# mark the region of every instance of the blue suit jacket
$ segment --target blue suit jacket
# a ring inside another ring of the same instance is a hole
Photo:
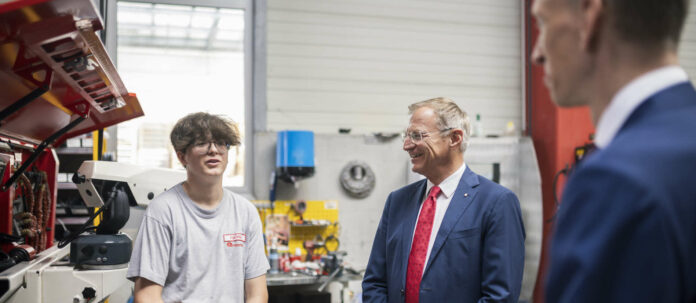
[[[474,173],[467,167],[453,196],[438,232],[425,269],[420,288],[420,302],[516,302],[519,295],[524,264],[524,231],[518,199],[510,190]],[[377,230],[363,283],[363,302],[403,302],[405,298],[405,285],[407,264],[415,225],[426,187],[426,180],[421,180],[391,193],[388,198]]]
[[[696,178],[696,92],[691,84],[683,83],[661,91],[649,98],[634,111],[608,146],[591,154],[578,166],[568,182],[558,216],[555,234],[552,239],[550,268],[546,288],[546,302],[696,302]]]

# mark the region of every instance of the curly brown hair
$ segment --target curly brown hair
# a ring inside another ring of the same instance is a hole
[[[213,141],[228,144],[231,146],[237,146],[241,144],[241,136],[237,124],[231,120],[222,116],[209,114],[204,112],[196,112],[188,115],[177,121],[170,134],[170,139],[175,151],[185,153],[193,145],[199,142]]]

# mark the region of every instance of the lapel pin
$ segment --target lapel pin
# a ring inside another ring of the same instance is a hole
[[[464,193],[464,197],[468,197],[468,193]]]

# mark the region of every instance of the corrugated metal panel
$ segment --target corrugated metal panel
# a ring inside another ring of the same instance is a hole
[[[679,49],[680,64],[684,67],[692,80],[696,85],[696,2],[692,1],[689,14],[685,25]]]
[[[401,131],[407,124],[407,105],[427,98],[445,96],[453,99],[472,116],[481,113],[487,133],[501,133],[509,120],[521,126],[522,112],[520,16],[521,2],[506,0],[464,0],[457,2],[414,0],[401,1],[379,0],[300,0],[294,1],[268,0],[267,62],[267,117],[269,130],[306,129],[324,133],[336,133],[339,128],[351,128],[353,133]]]

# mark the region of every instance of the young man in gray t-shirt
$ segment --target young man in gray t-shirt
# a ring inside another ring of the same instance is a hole
[[[179,160],[187,170],[187,180],[156,197],[150,204],[144,216],[134,247],[127,277],[135,281],[135,302],[268,302],[265,274],[269,267],[264,251],[261,222],[255,207],[246,199],[222,187],[222,178],[227,162],[229,148],[240,144],[240,136],[236,125],[218,116],[202,113],[195,113],[182,118],[174,127],[170,136]]]

